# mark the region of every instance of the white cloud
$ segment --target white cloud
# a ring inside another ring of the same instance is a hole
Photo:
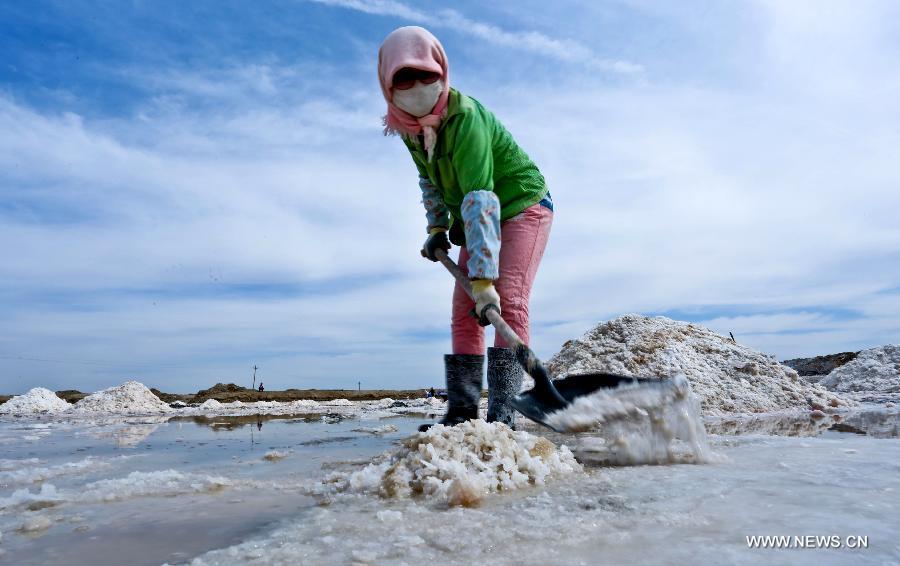
[[[769,21],[761,44],[772,63],[773,76],[780,84],[796,87],[835,99],[842,97],[856,97],[867,94],[875,101],[890,93],[900,93],[900,79],[896,74],[896,33],[888,23],[897,21],[900,16],[900,7],[894,2],[877,0],[839,1],[824,3],[807,0],[792,2],[768,0],[761,3],[763,17]]]
[[[89,388],[107,386],[132,376],[175,390],[195,389],[215,381],[237,380],[253,362],[266,368],[269,387],[370,384],[412,386],[440,381],[440,355],[448,346],[450,276],[416,256],[424,230],[414,172],[400,141],[380,135],[382,100],[370,73],[349,79],[323,65],[312,75],[273,60],[213,69],[168,70],[146,77],[157,96],[131,115],[105,120],[44,111],[0,97],[0,241],[5,242],[0,269],[0,393],[34,385]],[[780,26],[774,48],[733,65],[735,75],[772,78],[747,88],[743,80],[609,86],[588,71],[568,73],[550,89],[512,73],[497,78],[466,77],[472,93],[496,113],[545,172],[558,205],[554,229],[532,299],[533,345],[545,357],[599,320],[629,312],[712,311],[705,324],[780,357],[824,353],[900,341],[900,293],[881,292],[900,283],[900,242],[896,120],[900,106],[884,78],[900,76],[886,22],[863,18],[875,28],[829,37],[854,48],[857,59],[872,51],[879,64],[854,68],[854,89],[823,89],[821,81],[781,81],[815,52],[782,56],[792,45],[790,27]],[[222,293],[230,284],[297,285],[296,294],[262,295]],[[739,33],[765,44],[776,32],[765,18]],[[562,57],[567,46],[539,36],[534,45]],[[360,2],[396,16],[403,4]],[[58,359],[70,364],[29,362],[15,357]],[[815,76],[828,80],[824,65]]]
[[[388,0],[310,0],[317,3],[355,10],[370,14],[397,17],[438,29],[448,29],[505,47],[537,54],[560,61],[583,64],[589,68],[615,73],[628,74],[642,73],[643,69],[641,65],[632,62],[599,57],[591,49],[573,40],[553,38],[537,31],[507,31],[495,25],[469,18],[454,9],[443,9],[438,11],[437,15],[430,15],[399,2]]]
[[[433,20],[431,17],[420,11],[410,7],[402,3],[391,0],[312,0],[313,2],[360,11],[366,13],[377,15],[393,16],[407,19],[414,22],[429,23]]]

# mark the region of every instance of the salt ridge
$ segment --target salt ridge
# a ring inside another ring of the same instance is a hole
[[[48,467],[39,466],[29,467],[22,467],[14,470],[0,471],[0,485],[10,485],[41,482],[53,478],[64,475],[79,474],[96,471],[110,466],[109,462],[90,456],[82,460]]]
[[[547,363],[548,370],[556,377],[582,373],[604,372],[645,377],[666,376],[683,373],[700,399],[703,414],[717,416],[735,413],[762,413],[800,407],[832,407],[846,406],[853,403],[819,386],[800,379],[796,371],[781,364],[773,357],[732,341],[701,326],[660,317],[651,318],[638,315],[626,315],[596,326],[578,339],[569,341]]]
[[[139,497],[161,497],[216,492],[233,485],[232,480],[224,477],[192,473],[188,473],[168,469],[149,472],[133,472],[124,477],[100,480],[86,484],[77,491],[59,491],[52,483],[43,483],[39,490],[32,492],[27,488],[16,490],[7,498],[0,498],[0,510],[33,502],[68,502],[97,503],[117,501]]]

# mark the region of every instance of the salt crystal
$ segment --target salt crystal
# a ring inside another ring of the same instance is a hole
[[[289,455],[287,452],[275,450],[269,450],[263,457],[263,459],[272,462],[280,460],[288,457]]]
[[[380,427],[364,427],[351,430],[354,432],[360,432],[372,434],[376,435],[380,435],[397,432],[399,429],[394,425],[384,425]]]
[[[30,517],[25,520],[20,528],[21,531],[25,533],[34,533],[48,529],[52,524],[51,520],[45,516],[39,514],[38,516]]]
[[[381,510],[376,513],[376,517],[383,522],[396,522],[402,520],[403,516],[403,513],[399,511],[389,510]]]

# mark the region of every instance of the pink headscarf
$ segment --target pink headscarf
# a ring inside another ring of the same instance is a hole
[[[449,68],[444,50],[437,38],[424,28],[416,26],[407,26],[396,29],[387,36],[379,51],[378,73],[383,96],[388,104],[387,113],[384,118],[385,134],[397,134],[411,136],[424,135],[425,147],[430,161],[437,136],[437,129],[446,111],[449,94]],[[423,117],[417,118],[392,104],[392,79],[396,72],[406,67],[437,73],[441,75],[444,88],[431,113]]]

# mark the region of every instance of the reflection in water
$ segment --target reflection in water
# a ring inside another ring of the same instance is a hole
[[[895,408],[889,410],[879,409],[861,411],[847,415],[841,424],[846,427],[853,427],[853,432],[860,434],[866,434],[873,437],[880,438],[900,438],[900,412]]]
[[[357,436],[334,436],[332,437],[318,438],[305,441],[299,443],[300,446],[317,446],[325,444],[345,442],[347,441],[356,440],[360,437]]]
[[[838,432],[851,433],[861,435],[866,435],[866,432],[854,426],[847,424],[838,422],[832,425],[828,430]]]
[[[124,427],[115,431],[114,436],[118,447],[134,447],[142,441],[146,439],[158,429],[160,425],[133,425]]]
[[[823,418],[812,418],[808,412],[791,412],[789,413],[749,415],[742,415],[738,417],[714,417],[703,420],[707,430],[710,434],[725,435],[741,435],[752,434],[807,437],[818,436],[827,430],[834,424],[843,420],[841,415],[827,415]]]
[[[171,417],[172,422],[191,422],[200,425],[207,426],[215,430],[234,430],[246,426],[256,426],[257,430],[261,430],[264,421],[309,422],[321,422],[323,414],[309,413],[301,413],[303,414],[251,415],[211,416],[203,415]]]
[[[880,407],[878,408],[847,413],[812,416],[809,412],[754,415],[743,415],[739,417],[725,417],[709,418],[705,420],[707,431],[712,434],[727,435],[760,434],[767,435],[808,437],[820,435],[827,432],[848,433],[871,436],[879,438],[900,438],[900,411]]]
[[[169,417],[162,416],[138,417],[103,417],[80,422],[90,425],[84,434],[93,438],[105,440],[112,439],[118,448],[132,448],[149,437],[162,425],[168,422]]]

